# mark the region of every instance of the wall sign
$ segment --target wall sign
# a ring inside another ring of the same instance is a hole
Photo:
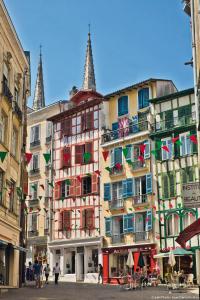
[[[195,182],[193,183],[184,184],[182,185],[183,203],[186,208],[196,208],[200,207],[200,182]]]

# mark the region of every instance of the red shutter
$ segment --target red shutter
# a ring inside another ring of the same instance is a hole
[[[63,212],[60,212],[58,216],[58,230],[63,230]]]
[[[70,147],[64,147],[63,150],[63,154],[62,158],[63,162],[63,167],[70,167],[71,165],[71,151]],[[66,154],[66,158],[65,156]]]
[[[63,225],[64,229],[69,230],[69,229],[71,225],[71,215],[70,211],[66,211],[68,210],[64,211],[63,212]]]
[[[87,209],[86,212],[86,226],[89,228],[87,229],[92,229],[94,226],[94,210],[92,209]]]
[[[86,128],[87,130],[95,128],[94,127],[94,115],[92,111],[90,113],[89,111],[86,115]]]
[[[74,196],[75,194],[75,179],[70,179],[70,183],[69,192],[70,196]]]
[[[91,153],[91,157],[89,161],[87,162],[92,162],[93,160],[93,143],[91,142],[87,143],[85,145],[85,152]]]
[[[78,164],[82,164],[83,162],[83,145],[75,145],[75,163]]]
[[[92,177],[92,193],[98,193],[98,178],[97,174],[93,174]]]
[[[80,196],[81,194],[81,188],[82,182],[80,182],[77,178],[76,180],[76,196]]]
[[[55,183],[55,187],[54,191],[55,199],[59,199],[60,197],[60,185],[57,183]]]
[[[60,151],[60,168],[62,169],[64,166],[63,153],[64,155],[64,151],[63,147]]]

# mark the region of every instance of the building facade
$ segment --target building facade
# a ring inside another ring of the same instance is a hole
[[[189,184],[199,181],[198,156],[196,138],[196,117],[194,89],[189,89],[169,95],[163,97],[159,97],[151,100],[153,117],[151,137],[153,142],[153,148],[156,152],[153,156],[153,168],[154,180],[157,186],[155,190],[157,194],[155,203],[158,217],[158,224],[155,235],[158,243],[158,249],[161,253],[166,252],[181,246],[175,241],[179,233],[192,223],[199,217],[199,209],[185,207],[183,201],[183,184]],[[187,248],[193,250],[194,257],[186,256],[180,257],[174,269],[183,269],[185,273],[196,273],[196,267],[195,250],[199,249],[199,237],[195,235],[187,244]],[[160,260],[161,274],[167,274],[168,258],[164,258]]]
[[[92,52],[90,35],[89,33],[88,38],[85,67],[83,86],[79,91],[74,87],[71,92],[67,111],[49,119],[53,122],[54,134],[53,144],[54,186],[54,219],[52,231],[52,239],[48,245],[50,253],[50,268],[52,269],[58,261],[61,271],[61,280],[72,281],[97,282],[98,278],[98,273],[97,269],[98,265],[101,261],[101,206],[99,185],[100,181],[100,161],[99,154],[100,144],[101,112],[103,97],[96,90]]]
[[[153,257],[156,252],[156,243],[154,233],[154,226],[153,219],[155,215],[153,208],[156,199],[153,190],[155,182],[152,182],[152,164],[150,151],[151,149],[149,134],[151,130],[150,123],[150,106],[149,99],[176,91],[175,87],[171,81],[154,79],[150,79],[110,94],[105,97],[104,107],[105,121],[104,133],[102,134],[101,153],[102,170],[101,183],[101,195],[103,203],[103,215],[105,223],[104,239],[103,244],[103,277],[104,283],[117,283],[117,278],[122,272],[126,270],[126,263],[129,251],[132,251],[134,258],[134,270],[140,265],[141,255],[146,264],[152,271],[155,266],[155,261]]]
[[[30,93],[30,78],[29,53],[24,51],[21,44],[3,1],[0,1],[1,30],[0,37],[0,74],[1,78],[0,99],[0,154],[6,156],[0,160],[0,285],[4,285],[18,287],[22,279],[23,267],[23,254],[20,252],[24,250],[25,241],[24,232],[24,206],[23,195],[24,191],[23,180],[26,181],[26,170],[24,157],[26,138],[26,112],[27,98]]]
[[[46,263],[47,261],[47,247],[50,225],[49,217],[50,215],[50,207],[49,203],[51,198],[52,190],[50,184],[52,180],[51,167],[51,150],[52,128],[52,124],[47,119],[64,111],[67,105],[65,101],[59,101],[47,106],[45,105],[44,90],[42,63],[42,57],[40,52],[37,77],[32,109],[29,109],[27,117],[27,145],[26,152],[32,156],[28,166],[28,194],[26,203],[28,208],[27,223],[27,228],[26,232],[27,238],[27,247],[28,251],[26,257],[26,262],[32,261],[33,263],[36,258],[39,262]],[[49,154],[50,158],[46,161],[43,154]]]

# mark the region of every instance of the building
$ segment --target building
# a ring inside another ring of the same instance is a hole
[[[101,231],[101,206],[99,185],[100,167],[100,158],[99,153],[100,149],[101,125],[101,113],[103,97],[96,89],[92,51],[90,34],[89,32],[88,37],[83,84],[82,88],[78,90],[74,87],[71,92],[67,111],[48,119],[53,122],[54,130],[53,142],[54,171],[54,206],[55,218],[52,233],[52,239],[48,245],[50,253],[50,266],[51,270],[58,261],[61,271],[61,280],[72,281],[97,282],[98,273],[97,271],[98,263],[101,263],[101,248],[102,244]]]
[[[196,220],[199,215],[199,209],[191,207],[185,206],[183,202],[183,184],[189,184],[199,181],[198,159],[196,139],[196,121],[195,102],[194,89],[188,89],[165,96],[151,99],[153,118],[152,127],[152,131],[150,136],[153,142],[154,155],[153,166],[154,182],[156,183],[155,190],[156,195],[155,202],[158,218],[158,223],[156,237],[158,244],[158,248],[159,252],[164,253],[181,246],[175,241],[181,231]],[[174,267],[174,270],[183,269],[186,274],[191,273],[196,273],[196,263],[194,254],[193,258],[186,256],[180,257],[180,259]],[[195,250],[199,248],[199,237],[195,235],[187,244],[187,248],[192,250],[195,255]],[[167,266],[168,258],[163,258],[160,261],[161,274],[167,273]],[[192,271],[191,268],[193,262]]]
[[[4,285],[14,287],[19,287],[22,279],[23,270],[24,254],[23,254],[25,242],[24,231],[24,203],[23,199],[24,189],[23,182],[26,182],[26,171],[24,158],[26,138],[26,111],[27,99],[30,93],[30,78],[29,53],[24,51],[21,44],[7,10],[2,0],[0,2],[1,27],[0,42],[0,74],[1,78],[0,97],[0,151],[1,155],[0,168],[0,285]]]
[[[141,256],[146,265],[153,269],[155,265],[155,261],[153,256],[156,252],[156,243],[154,235],[154,226],[153,219],[156,215],[152,209],[156,200],[153,190],[156,181],[152,182],[152,164],[150,151],[151,149],[149,134],[151,130],[150,123],[150,113],[149,100],[158,96],[162,96],[177,91],[172,81],[168,80],[154,79],[149,79],[117,91],[105,96],[104,113],[106,117],[104,131],[102,135],[101,150],[105,158],[100,154],[102,163],[101,188],[101,193],[103,200],[103,213],[105,224],[105,233],[102,252],[103,254],[103,277],[104,283],[117,283],[117,279],[122,271],[126,270],[126,263],[128,255],[128,251],[132,251],[134,258],[134,269],[136,270],[140,264]]]
[[[28,250],[26,258],[27,263],[33,261],[37,258],[40,262],[45,263],[47,260],[47,244],[49,233],[49,224],[50,226],[49,217],[50,213],[49,204],[51,197],[51,186],[50,186],[52,174],[51,173],[51,159],[45,160],[44,155],[49,153],[51,157],[51,149],[52,127],[51,122],[47,121],[48,118],[62,112],[66,109],[66,101],[59,101],[46,106],[45,103],[43,78],[42,59],[41,52],[40,54],[37,77],[32,109],[29,108],[27,118],[27,130],[28,134],[27,141],[27,147],[26,152],[31,154],[32,157],[29,163],[28,170],[28,194],[26,203],[28,208],[27,225],[27,248]]]
[[[200,4],[198,0],[185,0],[183,1],[184,5],[184,10],[186,14],[190,16],[191,22],[190,21],[191,26],[192,44],[192,61],[189,63],[193,66],[194,88],[195,101],[196,111],[198,112],[196,118],[197,133],[198,143],[198,152],[199,158],[198,156],[199,171],[200,169],[200,28],[199,24],[200,20],[199,12],[200,8]]]

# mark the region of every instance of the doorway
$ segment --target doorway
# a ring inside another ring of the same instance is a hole
[[[83,281],[84,279],[84,253],[77,253],[77,281]]]

